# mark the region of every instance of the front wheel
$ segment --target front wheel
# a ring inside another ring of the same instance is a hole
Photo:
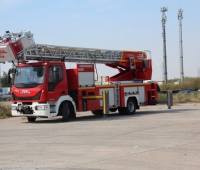
[[[68,102],[64,102],[62,105],[62,121],[64,122],[68,121],[69,117],[69,106]]]
[[[27,117],[28,122],[35,122],[36,118],[37,117]]]

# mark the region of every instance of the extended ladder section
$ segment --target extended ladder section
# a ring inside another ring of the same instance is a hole
[[[122,56],[122,51],[108,50],[95,49],[85,48],[72,47],[58,46],[49,45],[37,44],[32,48],[25,51],[24,51],[18,55],[20,58],[24,58],[24,60],[43,60],[60,61],[75,62],[94,63],[111,63],[120,61]]]
[[[96,63],[113,63],[118,62],[121,60],[122,56],[122,51],[112,50],[108,50],[88,48],[71,47],[61,46],[48,45],[42,44],[35,44],[33,37],[33,33],[32,35],[30,31],[23,31],[15,33],[11,33],[8,30],[4,36],[0,37],[0,62],[4,62],[8,61],[8,62],[17,60],[21,62],[29,60],[36,60],[41,61],[39,60],[48,61],[62,61],[73,62]]]
[[[88,63],[102,63],[109,67],[116,69],[120,72],[113,76],[108,79],[109,82],[119,81],[142,80],[150,80],[152,73],[152,66],[151,59],[152,58],[148,59],[145,51],[127,51],[109,50],[89,48],[70,47],[64,46],[59,46],[40,44],[35,44],[33,37],[33,34],[29,31],[23,31],[15,33],[10,33],[8,30],[5,35],[0,38],[0,62],[13,62],[14,65],[16,65],[23,62],[35,60],[40,61],[61,61],[65,62]]]

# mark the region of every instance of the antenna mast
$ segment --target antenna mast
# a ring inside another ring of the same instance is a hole
[[[166,47],[166,37],[165,28],[165,24],[167,20],[167,18],[165,14],[165,13],[168,9],[168,7],[163,7],[162,9],[161,7],[162,16],[161,23],[162,21],[163,35],[163,57],[164,63],[163,61],[164,67],[164,71],[163,69],[164,75],[164,81],[166,84],[168,80],[167,77],[167,62]]]
[[[183,52],[182,37],[182,24],[183,14],[183,10],[181,9],[179,9],[178,13],[179,27],[179,44],[180,58],[180,79],[182,83],[184,81],[184,77],[183,64]]]

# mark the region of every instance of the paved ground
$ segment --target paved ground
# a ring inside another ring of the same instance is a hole
[[[66,123],[61,122],[61,118],[49,119],[39,119],[34,123],[28,123],[26,119],[22,118],[12,118],[0,120],[0,169],[21,169],[26,170],[45,169],[94,170],[102,169],[109,170],[176,170],[186,170],[200,169],[200,104],[183,104],[172,107],[169,111],[166,106],[159,105],[159,106],[144,107],[134,115],[130,116],[121,116],[116,113],[110,114],[108,118],[103,118],[91,115],[89,112],[85,113],[79,113],[78,118]]]

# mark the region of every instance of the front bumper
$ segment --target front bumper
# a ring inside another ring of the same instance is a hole
[[[48,103],[43,104],[43,103],[41,104],[37,102],[34,102],[30,105],[23,105],[22,103],[12,104],[12,116],[30,117],[50,117],[50,107]],[[39,107],[40,109],[39,111],[38,109]],[[41,108],[43,108],[45,109],[41,109]]]

